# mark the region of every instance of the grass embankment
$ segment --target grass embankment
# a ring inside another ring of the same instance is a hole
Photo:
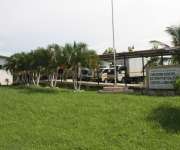
[[[55,150],[109,150],[140,150],[162,150],[175,150],[180,148],[180,97],[152,97],[136,95],[114,94],[99,94],[95,92],[89,92],[75,93],[69,90],[59,90],[26,88],[0,88],[0,149],[5,150]]]

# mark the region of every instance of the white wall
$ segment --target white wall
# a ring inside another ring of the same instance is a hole
[[[8,85],[6,84],[11,85],[13,84],[13,78],[12,74],[8,71],[2,70],[0,70],[0,85]],[[8,79],[8,84],[7,82]]]
[[[11,85],[13,84],[13,78],[12,74],[8,71],[4,70],[1,69],[0,72],[0,85],[8,85],[6,84]],[[1,58],[0,56],[0,65],[4,65],[6,63],[6,59],[5,58]],[[8,79],[8,84],[7,82]]]
[[[5,58],[1,58],[0,56],[0,65],[3,65],[7,63],[5,62],[7,62]]]

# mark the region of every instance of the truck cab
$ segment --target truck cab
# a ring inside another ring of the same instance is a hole
[[[114,72],[114,68],[105,68],[107,69],[103,69],[100,75],[100,78],[102,82],[106,83],[110,82],[114,82],[114,77],[115,73]],[[121,82],[124,76],[124,74],[119,70],[117,70],[117,82]]]

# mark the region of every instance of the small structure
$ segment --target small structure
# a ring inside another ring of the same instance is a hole
[[[0,54],[0,85],[12,85],[13,83],[13,77],[11,73],[9,72],[11,71],[5,71],[7,70],[3,69],[3,66],[6,64],[7,60],[8,57],[2,56]]]

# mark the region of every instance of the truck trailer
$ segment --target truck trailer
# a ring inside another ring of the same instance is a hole
[[[143,82],[146,74],[145,70],[146,69],[142,67],[145,66],[142,64],[146,62],[142,62],[142,59],[140,58],[130,58],[132,59],[128,59],[127,64],[124,65],[124,68],[123,67],[122,70],[124,69],[124,76],[123,77],[121,82],[126,83],[138,83]],[[145,61],[147,61],[146,59]]]
[[[142,64],[148,61],[146,59],[145,62],[143,62],[141,58],[133,58],[131,59],[126,59],[126,61],[122,60],[117,60],[116,70],[117,74],[117,81],[123,83],[138,83],[143,82],[146,74],[143,68],[144,65]],[[114,81],[114,65],[110,64],[112,65],[108,66],[101,71],[101,77],[100,77],[102,82]]]

